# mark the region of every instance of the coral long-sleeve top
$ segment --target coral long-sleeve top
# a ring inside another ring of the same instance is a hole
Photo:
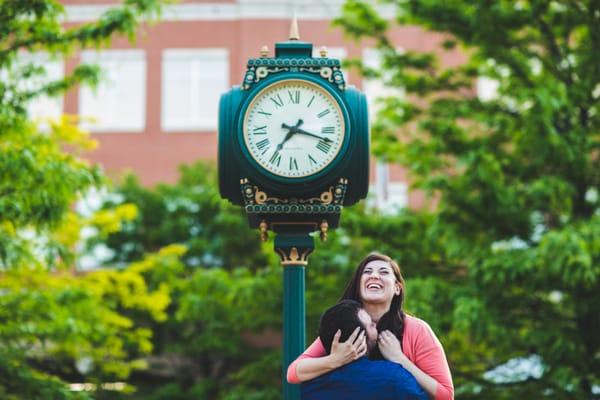
[[[435,396],[435,400],[452,400],[454,397],[454,390],[451,375],[445,354],[442,346],[435,334],[426,322],[410,315],[406,315],[404,323],[404,331],[402,343],[402,349],[407,358],[425,373],[437,381],[437,386]],[[322,357],[326,355],[326,351],[319,337],[296,360],[289,365],[287,372],[287,379],[289,383],[297,384],[300,383],[296,373],[296,365],[301,359]]]

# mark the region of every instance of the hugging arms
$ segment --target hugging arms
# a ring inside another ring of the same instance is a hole
[[[370,359],[385,359],[401,365],[414,376],[416,380],[430,398],[437,400],[453,400],[454,390],[449,367],[441,344],[427,323],[421,319],[405,314],[402,308],[404,297],[404,282],[398,266],[393,260],[386,256],[374,253],[366,257],[358,266],[342,297],[346,299],[358,301],[370,317],[379,333],[370,355]],[[351,339],[339,340],[334,337],[331,342],[331,349],[328,353],[321,338],[317,338],[305,352],[288,367],[287,378],[290,383],[300,383],[323,375],[364,356],[368,351],[367,332],[356,331]]]

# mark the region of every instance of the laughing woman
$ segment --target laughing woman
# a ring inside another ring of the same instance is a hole
[[[341,299],[352,299],[360,302],[376,324],[379,333],[378,346],[374,354],[370,354],[370,358],[383,358],[400,364],[413,375],[426,393],[434,400],[451,400],[454,396],[454,389],[448,364],[441,344],[427,323],[422,320],[404,313],[402,308],[404,297],[404,282],[399,266],[390,257],[373,252],[360,262]],[[346,364],[366,354],[366,345],[363,331],[353,343],[349,340],[342,343],[338,342],[339,336],[334,337],[331,353],[327,355],[319,337],[307,348],[305,352],[289,365],[287,372],[287,380],[291,383],[300,383],[317,377]]]

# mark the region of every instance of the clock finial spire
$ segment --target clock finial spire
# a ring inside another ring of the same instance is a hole
[[[289,40],[292,41],[298,41],[300,38],[298,27],[298,23],[296,15],[294,13],[290,29]]]

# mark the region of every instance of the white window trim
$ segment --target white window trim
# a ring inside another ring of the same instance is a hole
[[[362,87],[367,97],[369,108],[369,116],[372,121],[375,118],[381,106],[378,103],[378,99],[393,96],[404,98],[406,94],[402,88],[391,88],[384,86],[384,85],[381,79],[369,79],[363,78]],[[364,48],[362,55],[362,59],[366,66],[372,68],[377,69],[381,69],[381,59],[376,48]],[[380,84],[381,88],[380,93],[375,93],[374,97],[368,90],[368,84],[376,83]],[[395,50],[399,53],[403,53],[404,49],[398,46]]]
[[[163,50],[161,62],[161,130],[166,133],[181,132],[197,132],[206,133],[215,132],[218,128],[218,115],[215,115],[215,121],[208,123],[190,123],[186,125],[172,125],[167,123],[166,94],[167,89],[166,72],[166,62],[167,58],[185,60],[191,59],[196,60],[199,58],[209,60],[215,58],[221,58],[225,59],[226,69],[226,79],[224,91],[228,89],[230,85],[229,78],[230,64],[229,49],[225,48],[186,49],[174,49],[172,48]]]
[[[378,159],[376,167],[376,172],[374,190],[375,188],[375,206],[383,213],[394,213],[409,206],[409,190],[406,182],[398,180],[391,181],[390,175],[390,165]]]
[[[0,79],[9,79],[10,70],[30,64],[44,67],[46,76],[36,75],[33,81],[35,83],[24,81],[18,82],[17,86],[24,89],[32,85],[34,89],[39,89],[46,84],[64,78],[65,70],[64,60],[51,57],[47,52],[27,52],[23,51],[18,53],[17,61],[11,68],[0,70]],[[30,119],[39,123],[39,127],[44,130],[50,129],[46,120],[56,120],[60,118],[64,111],[64,95],[53,96],[41,95],[28,101],[27,106],[27,112]],[[41,102],[52,103],[56,106],[56,114],[48,113],[46,109],[40,113],[35,113],[34,110],[40,108]],[[50,66],[57,67],[57,73],[53,75]],[[27,88],[32,90],[32,87]]]
[[[141,74],[142,83],[140,96],[142,101],[141,110],[141,125],[136,127],[112,125],[99,126],[93,122],[83,122],[79,125],[84,129],[96,134],[109,133],[143,133],[146,129],[147,103],[147,61],[145,51],[141,49],[113,50],[100,50],[102,51],[86,50],[81,52],[80,59],[82,63],[96,64],[105,62],[140,61],[144,62]],[[82,111],[83,107],[82,90],[91,90],[88,88],[80,88],[78,106],[78,111],[84,119],[87,117]],[[102,85],[102,79],[99,84]]]

